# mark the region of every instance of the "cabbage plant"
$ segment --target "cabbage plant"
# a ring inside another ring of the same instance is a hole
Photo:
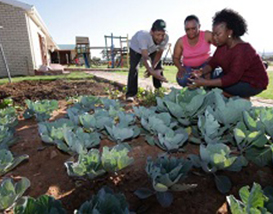
[[[108,110],[113,109],[119,111],[123,110],[123,104],[120,103],[119,100],[117,100],[106,98],[101,98],[102,106],[103,104],[103,109]]]
[[[152,195],[156,195],[157,199],[161,205],[161,206],[166,207],[170,206],[173,200],[173,196],[171,192],[174,191],[182,191],[190,189],[196,187],[196,185],[179,184],[180,181],[186,178],[188,173],[192,167],[192,163],[188,160],[181,158],[180,159],[173,157],[168,156],[166,155],[159,156],[154,162],[151,157],[147,157],[146,171],[152,181],[153,186],[153,190],[145,188],[141,188],[135,191],[135,193],[139,198],[144,199],[149,197]]]
[[[195,167],[200,167],[207,173],[213,174],[214,175],[214,179],[218,190],[222,193],[226,193],[230,190],[232,185],[230,180],[227,176],[221,175],[216,175],[216,172],[220,170],[239,171],[243,168],[242,167],[247,165],[247,162],[244,161],[244,159],[237,158],[237,156],[235,156],[231,155],[231,153],[230,149],[227,145],[220,143],[218,144],[209,144],[208,146],[200,145],[200,157],[196,155],[189,155],[189,157],[192,161]]]
[[[64,162],[67,169],[68,176],[79,177],[86,176],[92,179],[103,174],[107,172],[115,172],[120,170],[128,166],[133,163],[133,158],[128,156],[129,150],[125,145],[120,144],[110,148],[104,146],[101,154],[98,149],[92,149],[87,153],[80,153],[79,157],[77,162],[70,161]]]
[[[257,213],[269,214],[273,212],[273,196],[272,187],[268,187],[263,191],[260,185],[254,182],[254,183],[251,190],[249,186],[243,186],[239,191],[240,200],[237,199],[232,195],[227,196],[227,200],[232,214],[240,214]]]
[[[15,127],[18,123],[17,115],[15,109],[12,107],[6,107],[8,108],[0,109],[0,126],[5,126],[11,128]]]
[[[80,125],[82,125],[84,129],[92,131],[100,131],[104,129],[106,125],[109,126],[111,126],[113,123],[113,118],[106,114],[102,115],[98,114],[95,113],[91,115],[91,114],[86,113],[81,115],[80,114],[79,119]]]
[[[30,181],[26,178],[22,177],[21,180],[16,183],[11,179],[10,178],[4,179],[3,180],[0,185],[0,211],[3,211],[9,208],[14,205],[15,202],[19,199],[30,186]]]
[[[64,134],[63,130],[67,128],[69,129],[73,129],[75,128],[75,124],[70,120],[62,118],[51,122],[40,122],[38,125],[38,130],[41,138],[43,142],[48,143],[57,144],[62,141],[64,140]]]
[[[143,106],[137,106],[139,107],[133,106],[133,109],[135,114],[139,119],[144,118],[148,118],[148,117],[153,115],[157,113],[154,112],[156,111],[156,107],[153,107],[147,108]]]
[[[61,119],[54,122],[44,122],[38,124],[39,128],[39,132],[43,142],[52,144],[56,144],[59,149],[65,152],[70,153],[80,153],[94,147],[98,146],[100,143],[100,134],[96,132],[87,133],[80,127],[76,127],[72,121],[65,119]]]
[[[101,104],[101,98],[94,96],[90,95],[88,96],[81,96],[78,98],[78,102],[74,104],[74,107],[82,111],[87,112],[91,110],[94,110],[96,107],[97,106]]]
[[[197,118],[197,116],[203,112],[205,104],[206,93],[204,90],[200,89],[193,90],[189,90],[186,88],[181,89],[183,90],[172,89],[171,93],[167,95],[163,98],[157,98],[157,110],[161,112],[168,112],[177,119],[178,122],[184,126],[189,126],[190,124],[194,123]]]
[[[128,156],[128,154],[130,151],[129,147],[127,145],[123,144],[119,144],[111,148],[107,147],[103,147],[101,158],[102,165],[105,170],[109,172],[115,172],[124,168],[130,165],[134,162],[134,159],[133,158]]]
[[[38,101],[25,100],[25,102],[27,106],[27,108],[23,114],[24,118],[27,119],[31,118],[35,116],[37,121],[39,122],[48,120],[51,116],[52,112],[57,109],[58,109],[58,101],[56,100],[36,100]]]
[[[16,138],[14,136],[14,130],[13,130],[8,127],[0,125],[0,149],[7,148],[13,144],[16,140]]]
[[[117,143],[121,143],[128,139],[135,138],[140,134],[140,129],[136,126],[125,126],[124,124],[120,123],[119,124],[110,126],[105,126],[107,133],[109,136],[110,140],[111,140]]]
[[[252,111],[243,113],[243,124],[238,124],[237,130],[235,137],[238,144],[245,146],[244,142],[247,140],[248,142],[245,151],[245,155],[247,159],[253,162],[257,165],[262,167],[266,165],[271,165],[272,161],[272,156],[273,154],[271,148],[273,145],[273,140],[270,133],[273,120],[273,116],[271,108],[260,108],[258,109],[252,109]],[[248,138],[244,139],[244,134]]]
[[[14,214],[67,214],[66,210],[62,207],[62,205],[61,201],[55,199],[51,196],[47,195],[43,195],[35,199],[31,197],[23,197],[19,199],[14,208]]]
[[[220,141],[223,135],[223,133],[227,130],[226,127],[221,127],[221,126],[214,116],[210,113],[209,109],[211,109],[211,107],[209,105],[206,110],[204,115],[200,115],[198,121],[198,128],[201,134],[200,138],[203,138],[206,143],[208,144],[212,143],[216,143]]]
[[[129,214],[129,207],[125,197],[124,194],[120,193],[114,193],[111,189],[107,187],[102,187],[104,188],[101,188],[97,194],[98,195],[93,195],[91,200],[89,201],[84,202],[79,209],[74,212],[76,214],[85,214],[89,213],[96,214],[115,214],[113,213],[120,214]]]
[[[144,129],[149,133],[152,135],[156,135],[159,133],[166,133],[166,131],[170,128],[174,128],[177,126],[177,122],[173,120],[170,114],[165,112],[163,113],[155,114],[148,117],[147,118],[143,117],[141,119],[141,124]]]
[[[163,150],[170,152],[175,152],[179,150],[181,150],[180,149],[188,139],[188,133],[182,128],[175,130],[170,129],[168,130],[164,133],[158,133],[158,139],[155,139],[155,144],[161,148]]]
[[[18,165],[23,161],[29,158],[29,156],[27,155],[22,155],[17,157],[13,157],[12,153],[8,150],[4,149],[1,149],[0,152],[0,176],[4,175],[6,173],[14,168]]]

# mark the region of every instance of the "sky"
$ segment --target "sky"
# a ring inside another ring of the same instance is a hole
[[[185,34],[183,21],[187,16],[193,14],[199,17],[201,25],[201,30],[212,30],[212,18],[216,12],[226,8],[232,9],[240,13],[246,19],[248,26],[248,34],[242,37],[244,41],[249,42],[259,53],[268,52],[273,52],[273,47],[272,4],[272,0],[261,0],[257,1],[243,0],[167,0],[137,0],[133,1],[123,0],[33,0],[20,0],[23,2],[35,6],[47,27],[56,44],[75,44],[75,36],[88,36],[90,41],[90,46],[104,46],[105,42],[104,35],[110,35],[126,37],[128,35],[130,39],[138,30],[150,30],[152,23],[157,19],[161,19],[165,20],[167,27],[167,31],[173,48],[177,39]],[[91,56],[98,56],[98,51],[91,51]],[[114,46],[119,47],[117,39]]]

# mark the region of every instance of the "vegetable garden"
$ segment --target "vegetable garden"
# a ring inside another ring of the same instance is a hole
[[[0,109],[0,212],[15,213],[162,213],[273,213],[273,108],[253,107],[249,101],[237,98],[224,98],[219,90],[206,91],[202,89],[192,90],[184,89],[180,90],[174,89],[166,95],[156,97],[156,105],[144,106],[125,103],[120,99],[110,99],[110,93],[117,90],[116,86],[104,82],[90,81],[56,81],[46,82],[21,82],[0,86],[0,90],[13,99],[13,105]]]

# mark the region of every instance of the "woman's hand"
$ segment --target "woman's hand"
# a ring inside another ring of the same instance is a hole
[[[185,68],[181,68],[183,69],[178,70],[176,77],[179,78],[183,78],[183,77],[186,72]]]
[[[191,78],[188,79],[191,83],[188,84],[188,86],[190,89],[194,89],[199,87],[202,86],[206,86],[206,82],[207,80],[203,78],[197,76],[193,74],[191,77]]]
[[[195,77],[201,77],[203,74],[203,68],[199,68],[201,69],[194,70],[192,71],[192,75]]]

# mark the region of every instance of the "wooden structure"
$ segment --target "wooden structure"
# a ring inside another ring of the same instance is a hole
[[[77,55],[76,58],[79,58],[80,61],[81,57],[84,61],[85,65],[86,68],[90,68],[91,61],[90,52],[90,45],[89,38],[87,37],[76,37],[76,51]]]

